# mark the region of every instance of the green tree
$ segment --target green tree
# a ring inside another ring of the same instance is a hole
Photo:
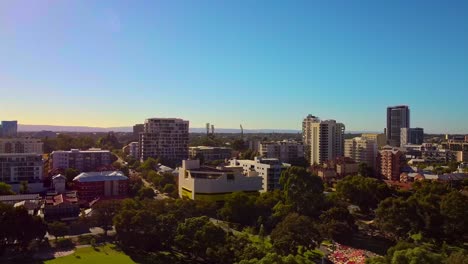
[[[360,176],[367,177],[371,177],[373,176],[373,172],[371,167],[370,167],[365,163],[360,163],[358,166],[358,173]]]
[[[414,247],[416,248],[411,248],[403,250],[397,251],[393,254],[391,264],[406,264],[419,263],[434,264],[438,264],[443,263],[444,257],[440,254],[432,252],[423,247]]]
[[[68,234],[69,230],[69,226],[62,222],[52,222],[47,225],[47,229],[49,234],[55,236],[56,242],[59,237],[63,237]]]
[[[440,204],[440,210],[442,215],[444,219],[443,229],[445,233],[450,240],[461,241],[467,239],[468,233],[468,197],[464,195],[457,191],[453,191],[448,194],[444,196]]]
[[[166,184],[162,190],[164,193],[168,193],[171,197],[176,198],[178,193],[176,186],[173,184]]]
[[[283,255],[295,254],[300,247],[307,249],[313,249],[320,244],[322,239],[318,230],[314,222],[309,217],[300,215],[296,213],[291,213],[284,220],[277,225],[270,235],[273,246],[277,252]]]
[[[338,241],[345,241],[349,240],[356,229],[353,216],[349,212],[346,208],[340,207],[333,207],[328,210],[322,213],[320,217],[320,224],[319,228],[321,232],[322,236],[331,239]]]
[[[137,197],[142,200],[145,199],[154,199],[155,195],[155,193],[153,189],[149,187],[142,187],[138,192]]]
[[[27,194],[29,192],[29,188],[28,183],[27,181],[21,181],[20,184],[20,188],[19,190],[20,194]]]
[[[121,205],[120,201],[116,200],[103,200],[105,201],[100,201],[93,206],[91,216],[91,220],[94,225],[100,227],[104,230],[104,235],[107,236],[107,232],[112,229],[114,216],[116,215]]]
[[[298,167],[289,167],[288,169],[282,172],[280,179],[280,183],[283,188],[287,204],[296,212],[303,215],[312,216],[318,216],[321,210],[324,206],[324,188],[323,183],[320,177],[314,175],[310,175],[304,168]]]
[[[415,212],[417,211],[416,205],[410,201],[406,201],[402,198],[396,198],[390,197],[381,202],[378,207],[376,211],[376,216],[375,220],[377,224],[382,231],[387,233],[396,239],[403,238],[407,237],[410,233],[418,233],[420,229],[420,220]]]
[[[247,148],[245,143],[243,139],[236,139],[231,145],[234,150],[239,151],[245,151]]]
[[[12,191],[11,186],[12,185],[9,185],[3,182],[0,182],[0,195],[11,195],[16,194]]]
[[[64,173],[66,178],[67,178],[67,182],[72,182],[75,177],[78,176],[79,172],[79,171],[73,168],[67,168]]]
[[[121,245],[126,248],[133,248],[149,252],[167,249],[172,245],[177,222],[172,215],[160,214],[147,208],[136,209],[130,208],[124,208],[115,216],[114,221],[117,234],[117,238]]]
[[[256,211],[258,216],[257,223],[259,225],[263,225],[266,230],[270,231],[274,226],[277,222],[277,218],[273,216],[275,206],[281,201],[283,200],[282,192],[279,190],[273,190],[275,191],[261,193],[256,199],[255,204]]]
[[[393,194],[386,184],[375,179],[371,178],[367,178],[360,176],[347,176],[342,180],[337,183],[336,188],[337,195],[342,199],[351,203],[359,206],[361,210],[365,212],[378,206],[379,202]]]
[[[197,258],[198,257],[205,259],[207,258],[207,250],[210,249],[212,250],[222,246],[226,240],[226,235],[223,229],[214,225],[206,216],[189,218],[184,221],[185,222],[179,224],[176,231],[175,242],[179,249]]]
[[[257,218],[257,214],[255,206],[256,197],[242,192],[234,192],[227,197],[225,201],[224,206],[220,209],[219,213],[222,218],[227,221],[232,222],[238,223],[244,225],[249,225],[255,223]]]

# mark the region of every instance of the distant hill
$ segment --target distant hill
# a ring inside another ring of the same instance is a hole
[[[101,127],[75,126],[65,126],[43,125],[34,125],[18,124],[18,131],[23,132],[35,132],[42,131],[67,132],[106,132],[110,131],[119,132],[132,132],[134,127],[109,127],[105,128]],[[243,133],[299,133],[299,130],[277,129],[245,129]],[[240,133],[240,129],[220,128],[216,128],[214,132],[221,133]],[[206,128],[190,128],[190,133],[205,133]]]
[[[134,128],[130,126],[126,127],[109,127],[105,128],[101,127],[75,126],[65,126],[43,125],[35,125],[19,124],[17,129],[21,132],[35,132],[42,131],[67,132],[107,132],[111,131],[118,132],[132,132]],[[301,133],[301,130],[285,129],[244,129],[244,133]],[[216,128],[214,133],[240,133],[240,129],[228,128]],[[190,128],[190,133],[205,133],[206,128]],[[363,131],[346,131],[346,133],[350,133],[355,134],[363,133]]]

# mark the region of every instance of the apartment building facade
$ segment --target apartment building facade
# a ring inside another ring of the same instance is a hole
[[[266,158],[275,158],[282,162],[291,162],[299,159],[300,158],[304,158],[304,145],[300,142],[284,140],[285,141],[264,141],[259,143],[259,153],[261,157]]]
[[[0,138],[0,153],[26,153],[43,154],[43,143],[40,139],[28,138]]]
[[[8,154],[0,154],[0,181],[8,183],[18,183],[22,181],[34,182],[38,182],[42,180],[43,176],[43,160],[41,154],[25,153],[10,153]]]
[[[222,147],[198,146],[195,146],[197,147],[189,147],[189,157],[192,159],[202,159],[206,162],[208,162],[218,160],[223,160],[231,158],[232,154],[232,148]]]
[[[52,163],[52,169],[62,169],[73,168],[81,172],[84,172],[96,170],[98,167],[110,165],[112,160],[112,156],[111,152],[107,150],[95,149],[83,150],[73,149],[69,151],[54,151],[51,153]]]
[[[373,140],[376,143],[377,147],[377,148],[381,148],[387,145],[387,141],[386,134],[382,133],[363,133],[361,136],[361,138],[369,140]]]
[[[334,120],[321,120],[317,117],[309,115],[303,120],[303,141],[306,153],[309,153],[310,165],[318,164],[322,164],[327,161],[335,159],[335,158],[344,156],[344,139],[345,125],[341,123],[338,123]]]
[[[144,131],[139,134],[139,156],[142,161],[151,157],[154,158],[163,158],[179,162],[180,161],[189,158],[189,151],[188,147],[189,139],[189,121],[176,118],[151,118],[145,120],[144,127]]]
[[[448,140],[447,142],[443,142],[442,144],[442,148],[445,149],[450,150],[453,154],[457,162],[468,162],[468,142],[463,140]]]
[[[351,158],[353,160],[357,163],[366,163],[370,167],[375,169],[375,165],[377,154],[377,145],[375,141],[367,139],[360,137],[354,138],[345,140],[345,157]]]
[[[397,148],[389,146],[387,146],[380,150],[377,156],[377,160],[378,172],[381,177],[386,180],[399,181],[403,162],[404,160],[404,153]]]

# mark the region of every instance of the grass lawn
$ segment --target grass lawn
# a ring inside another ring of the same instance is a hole
[[[121,252],[114,249],[112,244],[106,244],[105,246],[97,247],[97,249],[90,247],[76,249],[75,253],[64,257],[57,258],[52,260],[46,261],[43,263],[50,264],[92,264],[101,263],[124,264],[128,264],[135,263],[130,257]]]

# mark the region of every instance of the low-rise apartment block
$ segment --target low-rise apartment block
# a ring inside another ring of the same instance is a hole
[[[111,159],[112,155],[110,151],[106,150],[96,149],[83,150],[73,149],[69,151],[54,151],[51,153],[52,163],[52,169],[62,169],[73,168],[81,172],[84,172],[96,170],[98,167],[110,165],[112,160]]]
[[[125,197],[128,193],[128,177],[119,171],[105,171],[103,172],[92,172],[82,173],[77,176],[73,179],[74,184],[78,194],[78,198],[89,201],[100,198],[105,197]]]
[[[245,176],[238,170],[226,168],[201,166],[199,160],[184,160],[179,170],[178,187],[179,185],[179,197],[195,200],[224,201],[228,195],[234,192],[241,191],[254,193],[258,193],[262,188],[262,178],[258,176]]]
[[[468,143],[463,140],[449,140],[446,142],[442,143],[442,147],[449,150],[454,153],[457,162],[468,162]]]
[[[40,139],[28,138],[0,138],[0,153],[26,153],[43,154],[43,143]]]
[[[300,158],[304,158],[304,147],[303,143],[294,141],[289,141],[286,140],[282,141],[268,141],[260,142],[259,147],[259,152],[262,158],[275,158],[282,162],[289,163],[287,162],[292,162]]]
[[[218,160],[223,160],[231,158],[232,154],[232,148],[222,147],[196,146],[198,147],[189,147],[189,157],[192,159],[201,159],[205,161],[206,162]]]
[[[18,183],[22,181],[34,182],[38,182],[42,180],[43,176],[43,162],[42,155],[38,154],[26,153],[12,153],[8,154],[0,154],[0,181],[8,183]]]

